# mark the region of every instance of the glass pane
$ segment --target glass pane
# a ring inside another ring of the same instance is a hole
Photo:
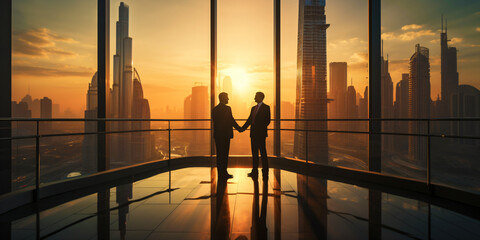
[[[112,0],[110,4],[110,75],[108,103],[110,112],[109,116],[113,118],[162,119],[209,119],[210,115],[209,93],[210,73],[210,6],[209,1],[158,1],[152,0],[138,1],[128,0],[124,1]],[[111,163],[128,165],[133,162],[142,162],[168,158],[168,133],[143,132],[110,136],[109,141]],[[189,155],[204,154],[204,149],[198,150],[190,148],[198,142],[208,150],[210,145],[209,133],[205,132],[189,131],[171,134],[176,143],[172,145],[172,149],[190,149]],[[112,122],[109,127],[114,131],[124,131],[155,128],[168,128],[168,123],[140,121],[142,122]],[[209,121],[195,122],[172,122],[172,128],[209,128]],[[174,151],[172,157],[180,152]]]
[[[282,0],[281,27],[281,70],[282,84],[281,89],[282,109],[282,118],[311,119],[348,119],[365,118],[368,114],[368,96],[364,95],[368,81],[368,20],[367,1],[356,1],[352,0],[338,1],[327,1]],[[304,159],[320,164],[330,165],[351,166],[353,162],[346,161],[339,163],[334,156],[340,154],[335,149],[347,148],[351,151],[365,151],[366,144],[365,138],[357,139],[351,138],[346,134],[336,133],[296,131],[293,137],[287,133],[287,141],[293,142],[293,157]],[[293,128],[299,130],[308,130],[365,131],[365,124],[361,122],[335,121],[297,121],[296,123],[288,122],[282,123],[282,128]],[[351,144],[353,140],[358,144]]]
[[[96,92],[97,44],[97,1],[92,0],[86,1],[77,0],[69,1],[56,0],[46,1],[22,0],[24,1],[12,1],[12,117],[29,118],[80,118],[91,115],[96,116],[96,106],[92,106],[93,96]],[[82,163],[85,156],[82,147],[84,141],[83,136],[72,136],[70,137],[53,137],[41,138],[40,142],[41,168],[41,182],[48,182],[68,178],[72,172],[76,176],[96,172],[96,163],[92,169],[85,168]],[[12,142],[13,189],[34,184],[35,170],[35,138],[22,140]],[[89,128],[82,122],[58,122],[46,121],[39,124],[39,131],[41,135],[50,134],[81,133]],[[13,125],[12,136],[30,136],[36,134],[35,122],[18,122]]]
[[[245,121],[239,121],[249,117],[252,107],[257,105],[254,99],[256,92],[263,92],[265,96],[263,103],[270,106],[271,116],[273,116],[273,101],[274,97],[273,80],[273,1],[260,1],[250,0],[244,1],[218,0],[217,25],[217,66],[218,67],[215,98],[218,104],[218,94],[222,92],[228,93],[229,99],[228,105],[231,107],[233,116],[241,127]],[[230,145],[230,155],[251,155],[250,130],[240,133],[235,130]],[[273,139],[273,133],[268,133],[267,142]],[[273,154],[272,150],[267,147],[267,154]],[[273,129],[273,122],[268,126]]]
[[[421,180],[426,180],[428,150],[430,150],[431,176],[433,182],[470,191],[478,192],[480,169],[478,164],[480,140],[480,130],[478,121],[461,120],[480,116],[480,82],[478,78],[480,58],[478,27],[480,23],[478,15],[479,2],[465,0],[440,2],[432,0],[419,2],[411,0],[404,1],[382,0],[382,32],[384,61],[382,67],[382,117],[409,118],[457,118],[448,121],[442,120],[431,120],[429,127],[427,121],[406,121],[384,122],[382,131],[421,134],[433,134],[440,137],[431,137],[429,146],[427,137],[382,136],[382,171],[399,176],[412,177]],[[470,139],[460,138],[464,136],[475,137]],[[428,7],[429,11],[422,11]]]

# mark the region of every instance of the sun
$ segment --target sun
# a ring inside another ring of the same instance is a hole
[[[233,92],[241,94],[245,93],[249,90],[250,86],[250,82],[248,73],[247,72],[244,68],[240,67],[233,67],[231,68],[225,69],[220,71],[220,77],[221,77],[220,81],[223,81],[224,78],[228,76],[232,79],[232,88]]]

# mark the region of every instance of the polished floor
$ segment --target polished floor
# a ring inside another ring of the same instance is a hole
[[[226,181],[217,179],[210,168],[186,168],[160,174],[138,181],[121,185],[70,201],[43,211],[35,212],[20,219],[1,222],[1,239],[217,239],[405,239],[480,239],[480,221],[418,200],[406,198],[348,184],[276,169],[270,170],[268,179],[263,179],[261,173],[257,179],[247,177],[248,169],[228,169],[235,177]]]

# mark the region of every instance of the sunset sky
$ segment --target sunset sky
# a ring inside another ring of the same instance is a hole
[[[15,0],[13,4],[13,66],[12,99],[18,101],[29,91],[33,98],[50,97],[56,103],[61,103],[61,110],[71,109],[78,117],[82,117],[88,85],[96,70],[96,0]],[[130,7],[130,35],[133,39],[133,62],[141,77],[145,96],[150,102],[152,117],[167,117],[160,114],[166,106],[183,109],[183,101],[196,83],[208,85],[210,77],[210,0],[182,0],[168,1],[146,0],[124,0]],[[391,76],[395,84],[399,81],[403,72],[408,72],[408,61],[417,42],[430,49],[432,97],[435,99],[440,90],[440,46],[439,42],[440,20],[442,12],[448,20],[448,31],[451,45],[458,48],[460,84],[470,84],[480,89],[480,2],[473,0],[450,1],[428,0],[406,0],[402,1],[384,0],[382,4],[382,36],[384,40],[384,53],[389,55]],[[234,101],[241,99],[246,109],[251,104],[255,92],[261,90],[267,94],[266,102],[271,104],[273,100],[273,0],[218,0],[218,66],[220,81],[229,74],[233,80]],[[356,90],[362,93],[368,82],[367,57],[368,48],[367,1],[350,0],[326,1],[326,17],[330,27],[327,31],[327,62],[344,61],[348,63],[348,80],[352,79]],[[294,102],[295,92],[298,11],[298,0],[282,0],[282,100]],[[111,0],[111,56],[115,49],[115,23],[118,18],[118,8],[120,1]]]

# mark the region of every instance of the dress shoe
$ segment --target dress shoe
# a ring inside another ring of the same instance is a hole
[[[224,179],[234,178],[233,177],[233,175],[232,175],[227,172],[225,173],[221,173],[219,174],[219,178]]]
[[[253,177],[251,178],[256,177],[258,176],[258,169],[257,171],[253,170],[251,172],[246,175],[249,177]]]

